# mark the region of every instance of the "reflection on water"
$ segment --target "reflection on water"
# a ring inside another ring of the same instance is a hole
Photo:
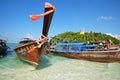
[[[9,51],[8,50],[8,55],[3,58],[0,58],[0,80],[120,80],[120,63],[107,63],[93,62],[82,60],[71,59],[63,57],[53,55],[45,56],[47,55],[42,56],[40,64],[39,69],[35,70],[33,66],[25,62],[20,60],[15,54],[16,53],[12,50],[16,45],[10,44],[9,44],[12,49]]]

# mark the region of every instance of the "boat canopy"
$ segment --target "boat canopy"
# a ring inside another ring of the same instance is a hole
[[[97,49],[97,45],[96,44],[92,44],[78,43],[58,43],[58,44],[54,46],[55,50],[62,52],[78,52],[82,51],[95,50]],[[52,45],[51,48],[53,48]]]

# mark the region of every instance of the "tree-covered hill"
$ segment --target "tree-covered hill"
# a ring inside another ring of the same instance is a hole
[[[59,34],[52,38],[51,41],[52,43],[56,43],[64,41],[75,42],[87,42],[87,41],[91,42],[102,41],[106,40],[110,40],[115,44],[120,44],[120,40],[117,39],[109,35],[104,34],[99,32],[100,33],[94,32],[88,32],[90,33],[87,32],[83,34],[80,34],[80,32],[65,32],[60,34]]]

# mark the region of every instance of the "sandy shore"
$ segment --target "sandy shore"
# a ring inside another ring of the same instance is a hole
[[[2,72],[0,72],[0,80],[120,80],[120,65],[119,63],[108,63],[110,64],[102,63],[86,61],[80,60],[70,59],[68,60],[67,60],[55,63],[48,67],[36,70],[31,65],[27,65],[20,68],[3,68]],[[115,67],[119,67],[119,68],[116,69]]]

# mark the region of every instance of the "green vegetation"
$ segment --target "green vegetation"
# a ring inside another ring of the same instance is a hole
[[[120,40],[117,39],[109,35],[104,34],[99,32],[100,33],[92,32],[92,31],[88,33],[87,32],[84,34],[80,34],[80,32],[65,32],[61,34],[59,34],[52,38],[51,41],[52,43],[56,43],[64,41],[68,41],[67,40],[70,42],[88,42],[86,41],[93,42],[106,40],[110,40],[115,44],[120,44]]]

